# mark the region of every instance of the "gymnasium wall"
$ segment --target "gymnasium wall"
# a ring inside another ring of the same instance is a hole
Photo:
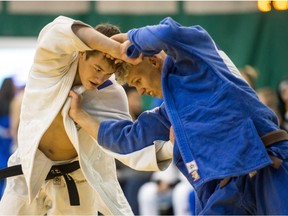
[[[275,88],[280,80],[288,76],[288,15],[287,11],[279,11],[273,10],[267,13],[259,12],[255,1],[223,2],[211,1],[212,2],[183,1],[139,1],[135,2],[129,1],[49,1],[42,2],[36,1],[0,1],[0,37],[13,37],[32,36],[36,37],[43,26],[54,19],[59,15],[65,15],[85,22],[93,26],[101,22],[109,22],[119,25],[122,31],[124,32],[134,27],[140,27],[146,25],[156,24],[168,15],[184,25],[200,25],[206,29],[214,39],[219,46],[227,53],[234,62],[236,66],[240,68],[249,63],[260,71],[257,87],[268,86]]]

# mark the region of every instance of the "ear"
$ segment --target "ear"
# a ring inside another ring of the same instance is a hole
[[[86,53],[87,52],[79,52],[79,56],[81,57],[85,57]]]
[[[153,56],[148,58],[149,63],[153,65],[154,67],[159,68],[160,66],[160,61],[158,60],[160,60],[157,55],[155,55]]]

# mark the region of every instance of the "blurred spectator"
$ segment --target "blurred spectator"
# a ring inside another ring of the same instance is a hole
[[[0,109],[0,169],[3,168],[7,167],[7,163],[8,159],[11,154],[11,148],[12,138],[10,134],[10,121],[9,117],[10,113],[10,110],[9,110],[11,102],[15,94],[16,89],[12,78],[7,78],[3,80],[0,91],[0,100],[1,104]],[[0,180],[0,199],[2,196],[5,181],[4,180]]]
[[[171,164],[167,170],[163,171],[153,172],[148,182],[144,184],[139,190],[138,197],[139,207],[139,211],[140,215],[174,215],[172,196],[174,187],[179,181],[178,175],[179,173],[174,164]],[[152,109],[159,106],[163,103],[163,99],[161,99],[154,97],[151,101],[151,103],[148,109]]]
[[[241,74],[250,86],[254,89],[256,89],[256,82],[258,75],[258,74],[257,70],[253,67],[249,65],[245,65],[244,67],[239,69],[239,70]]]
[[[274,111],[277,116],[279,121],[279,125],[281,126],[283,125],[283,121],[282,117],[278,108],[278,98],[276,93],[272,88],[268,87],[263,87],[256,90],[256,91],[260,101],[267,106],[273,111]]]
[[[134,214],[139,216],[139,204],[137,198],[138,192],[140,187],[145,183],[150,180],[150,179],[152,172],[137,171],[130,168],[120,162],[116,160],[117,171],[118,179],[126,198],[130,205]],[[127,95],[129,108],[129,112],[134,122],[137,118],[141,113],[143,110],[142,98],[141,97],[138,93],[136,89],[127,85],[123,86]]]
[[[256,90],[256,91],[260,101],[269,107],[273,110],[277,110],[278,102],[277,94],[276,93],[272,88],[268,87],[263,87]]]
[[[284,79],[286,80],[282,80],[278,86],[277,93],[278,93],[279,101],[279,106],[280,115],[282,118],[282,128],[288,131],[288,79]]]
[[[18,145],[17,143],[18,141],[18,128],[20,120],[20,114],[22,101],[24,93],[24,86],[20,88],[19,87],[17,94],[16,94],[11,102],[10,107],[10,133],[11,135],[13,140],[12,144],[12,151],[13,153],[16,149]]]
[[[195,192],[193,188],[189,182],[184,176],[183,174],[179,172],[179,177],[180,181],[175,187],[172,194],[172,201],[174,213],[174,215],[195,215],[195,207],[196,209],[195,202],[196,204]]]
[[[154,172],[151,177],[151,181],[144,184],[140,189],[138,195],[139,209],[140,215],[174,215],[173,205],[172,198],[173,190],[175,186],[179,181],[179,172],[173,163],[164,171]]]

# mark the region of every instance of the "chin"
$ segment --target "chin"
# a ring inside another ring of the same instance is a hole
[[[89,91],[94,90],[97,88],[97,87],[89,85],[90,86],[85,86],[85,89]]]
[[[160,94],[155,97],[158,97],[156,98],[163,99],[163,95],[161,94]]]

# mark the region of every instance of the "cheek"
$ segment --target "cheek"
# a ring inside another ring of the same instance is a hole
[[[80,78],[82,82],[84,82],[88,80],[92,77],[93,77],[92,74],[93,74],[90,69],[89,71],[87,68],[83,68],[83,69],[80,74]]]
[[[79,71],[80,77],[82,80],[85,79],[86,75],[85,71],[86,71],[84,66],[80,72]]]
[[[151,87],[152,87],[157,90],[158,90],[160,85],[162,84],[158,82],[157,79],[153,79],[152,81],[151,79],[151,85],[150,83]]]

